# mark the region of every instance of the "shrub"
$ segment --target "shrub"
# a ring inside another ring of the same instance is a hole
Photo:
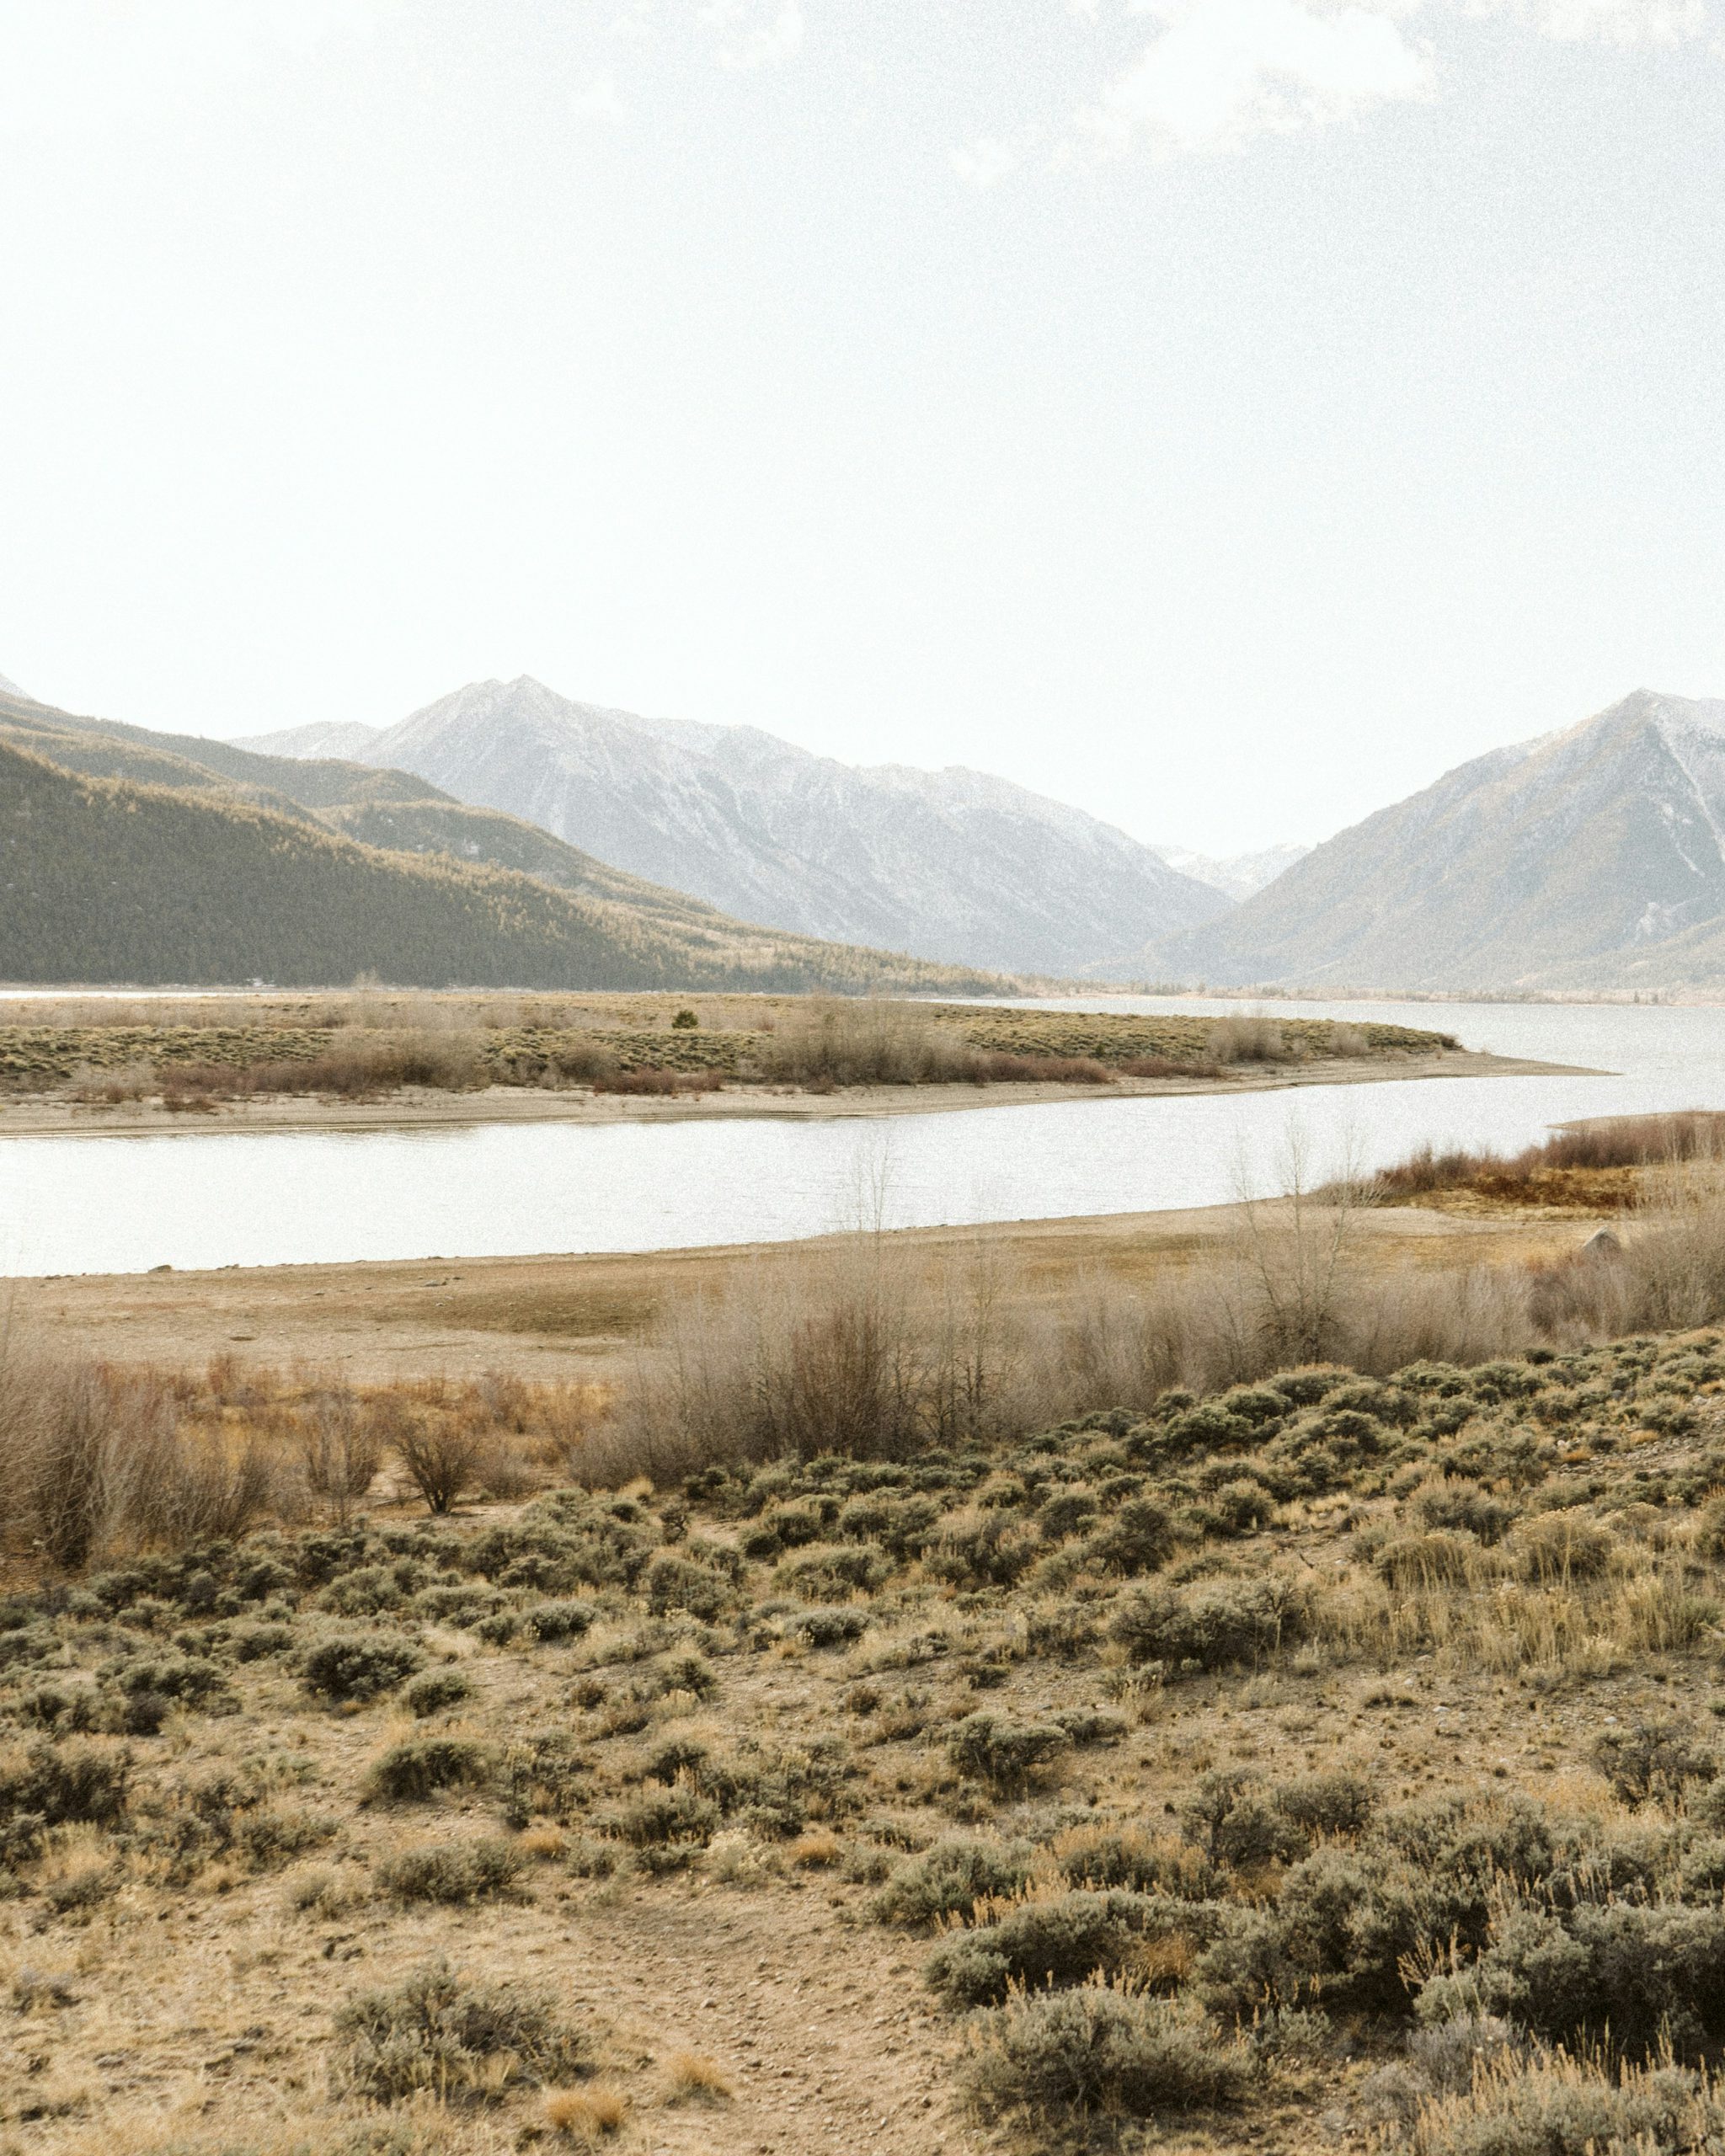
[[[542,2084],[569,2079],[591,2068],[591,2049],[585,2037],[558,2020],[548,1999],[516,1987],[471,1983],[440,1962],[411,1975],[395,1989],[361,1994],[336,2014],[337,2086],[381,2103],[398,2102],[421,2091],[495,2098],[505,2095],[509,2083],[522,2080]]]
[[[951,2005],[983,2005],[1002,2001],[1014,1985],[1065,1987],[1081,1983],[1095,1972],[1118,1973],[1134,1964],[1148,1935],[1201,1936],[1211,1923],[1194,1906],[1127,1892],[1075,1890],[1049,1898],[1023,1902],[972,1929],[951,1934],[937,1946],[925,1966],[925,1981]]]
[[[382,1631],[331,1632],[313,1641],[302,1657],[301,1672],[307,1689],[334,1701],[363,1700],[393,1688],[422,1668],[425,1657],[417,1644],[403,1634]]]
[[[1121,1888],[1142,1892],[1159,1892],[1195,1902],[1207,1898],[1214,1890],[1216,1874],[1205,1854],[1191,1843],[1172,1834],[1154,1835],[1135,1826],[1097,1825],[1072,1828],[1056,1836],[1049,1851],[1070,1885],[1094,1889]]]
[[[1305,1606],[1297,1589],[1279,1579],[1226,1582],[1181,1597],[1165,1588],[1143,1588],[1116,1613],[1108,1633],[1135,1664],[1162,1661],[1175,1672],[1188,1662],[1207,1670],[1255,1659],[1300,1635]]]
[[[1413,2156],[1605,2156],[1605,2152],[1637,2151],[1638,2156],[1671,2156],[1716,2146],[1725,2128],[1725,2106],[1704,2076],[1671,2064],[1614,2072],[1604,2061],[1575,2058],[1541,2050],[1530,2056],[1502,2055],[1482,2064],[1461,2089],[1434,2096],[1420,2111],[1407,2143]]]
[[[414,1716],[424,1719],[464,1703],[474,1694],[475,1688],[471,1679],[457,1669],[444,1668],[427,1671],[412,1680],[403,1694],[404,1703]]]
[[[644,1584],[649,1609],[658,1615],[681,1610],[709,1623],[722,1614],[735,1598],[729,1582],[719,1573],[670,1551],[660,1550],[648,1565]]]
[[[594,1604],[585,1601],[562,1599],[541,1603],[526,1610],[524,1620],[526,1629],[542,1642],[554,1643],[581,1638],[590,1627],[596,1614]]]
[[[76,1822],[111,1826],[126,1814],[132,1760],[130,1752],[93,1741],[75,1739],[59,1743],[40,1738],[27,1748],[0,1755],[0,1826],[19,1815],[35,1818],[46,1827]]]
[[[873,1900],[873,1913],[879,1921],[909,1926],[929,1925],[947,1916],[972,1917],[980,1901],[1017,1893],[1030,1876],[1028,1855],[1019,1847],[976,1838],[953,1836],[937,1842],[925,1853],[899,1864]]]
[[[852,1643],[868,1630],[871,1620],[868,1610],[847,1605],[809,1609],[792,1614],[782,1621],[785,1631],[804,1640],[812,1649],[825,1649]]]
[[[1595,1577],[1605,1571],[1613,1545],[1609,1534],[1584,1515],[1566,1510],[1541,1514],[1519,1525],[1510,1540],[1519,1576],[1531,1582],[1549,1583]]]
[[[1718,1769],[1713,1754],[1696,1746],[1691,1732],[1674,1722],[1642,1722],[1626,1728],[1606,1730],[1595,1740],[1593,1762],[1623,1801],[1637,1806],[1656,1797],[1669,1801],[1675,1801],[1690,1782],[1712,1782]]]
[[[718,1804],[682,1783],[669,1789],[644,1791],[606,1814],[600,1822],[604,1830],[640,1850],[675,1844],[708,1845],[723,1816]]]
[[[985,1782],[1000,1792],[1009,1793],[1022,1789],[1036,1772],[1049,1764],[1071,1746],[1071,1739],[1058,1724],[1023,1722],[985,1710],[968,1716],[952,1730],[946,1744],[949,1759],[959,1773]]]
[[[1129,1577],[1155,1570],[1165,1561],[1172,1545],[1172,1532],[1167,1509],[1152,1499],[1139,1497],[1128,1500],[1089,1537],[1085,1545],[1086,1560],[1099,1567]]]
[[[414,1738],[394,1745],[374,1762],[366,1778],[365,1790],[367,1799],[390,1801],[423,1801],[441,1789],[476,1785],[486,1780],[491,1767],[491,1753],[479,1743],[449,1737]]]
[[[381,1890],[403,1903],[425,1902],[447,1905],[462,1904],[508,1890],[527,1863],[526,1855],[515,1843],[499,1838],[425,1844],[401,1852],[381,1863],[376,1874]]]
[[[434,1402],[405,1401],[387,1395],[379,1404],[388,1438],[403,1469],[435,1516],[447,1515],[462,1496],[481,1479],[492,1450],[490,1432],[460,1409]]]
[[[835,1602],[850,1592],[872,1593],[892,1574],[892,1561],[882,1552],[865,1544],[825,1545],[780,1565],[774,1583],[787,1593]]]
[[[1247,2085],[1248,2058],[1243,2046],[1227,2043],[1197,2008],[1093,1981],[1075,1990],[1020,1996],[981,2019],[970,2032],[964,2072],[971,2099],[988,2115],[1018,2109],[1044,2115],[1097,2110],[1139,2118],[1234,2100]]]

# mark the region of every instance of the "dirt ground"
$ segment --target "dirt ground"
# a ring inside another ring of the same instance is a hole
[[[608,1380],[623,1369],[633,1342],[667,1300],[706,1293],[782,1246],[740,1246],[641,1254],[426,1260],[106,1276],[69,1276],[8,1283],[0,1308],[5,1321],[46,1346],[131,1364],[198,1365],[217,1355],[282,1369],[299,1364],[326,1367],[357,1383],[435,1373],[457,1378],[497,1369],[533,1380]],[[1056,1302],[1097,1272],[1140,1281],[1221,1247],[1237,1230],[1236,1209],[1225,1207],[1012,1223],[986,1231],[1028,1296]],[[1376,1260],[1444,1265],[1553,1257],[1584,1241],[1599,1225],[1591,1216],[1473,1218],[1425,1208],[1399,1207],[1357,1214],[1354,1231]],[[977,1230],[904,1230],[889,1239],[911,1257],[974,1240]]]

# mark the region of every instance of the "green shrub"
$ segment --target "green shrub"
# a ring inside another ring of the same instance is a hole
[[[1118,1973],[1135,1965],[1146,1937],[1179,1936],[1206,1940],[1216,1921],[1201,1908],[1156,1896],[1119,1891],[1075,1890],[1049,1898],[1023,1903],[969,1929],[951,1934],[937,1946],[925,1966],[925,1980],[950,2005],[997,2004],[1014,1985],[1065,1987],[1081,1983],[1093,1972]]]
[[[714,1570],[669,1551],[661,1551],[652,1559],[647,1568],[644,1583],[649,1608],[655,1615],[683,1610],[704,1622],[712,1622],[733,1605],[735,1597],[731,1583]]]
[[[580,1638],[590,1628],[597,1612],[590,1602],[561,1599],[542,1603],[529,1609],[523,1618],[526,1627],[541,1642],[556,1643]]]
[[[416,1673],[425,1663],[424,1652],[405,1635],[384,1631],[331,1632],[315,1641],[304,1652],[300,1665],[304,1684],[313,1692],[333,1701],[364,1700],[391,1689]]]
[[[890,1577],[894,1566],[883,1552],[866,1544],[824,1545],[780,1564],[774,1577],[775,1585],[783,1592],[829,1602],[838,1601],[849,1593],[873,1593]]]
[[[291,1861],[331,1840],[339,1830],[335,1820],[292,1804],[259,1806],[242,1814],[233,1823],[233,1842],[252,1864],[259,1867]]]
[[[1500,2057],[1487,2064],[1455,2092],[1434,2096],[1420,2111],[1406,2144],[1416,2156],[1614,2156],[1633,2150],[1637,2156],[1684,2156],[1717,2146],[1725,2134],[1725,2109],[1710,2080],[1674,2064],[1615,2072],[1603,2061],[1575,2059],[1541,2050],[1529,2057]]]
[[[1298,1588],[1275,1579],[1223,1582],[1181,1596],[1165,1588],[1142,1588],[1117,1611],[1108,1632],[1135,1665],[1161,1661],[1173,1673],[1189,1664],[1206,1671],[1255,1660],[1300,1636],[1305,1602]]]
[[[942,1919],[954,1916],[971,1919],[980,1901],[1017,1893],[1029,1878],[1029,1858],[1023,1848],[974,1838],[948,1837],[897,1865],[871,1904],[878,1921],[908,1926],[930,1925]]]
[[[931,1576],[959,1588],[973,1589],[1012,1585],[1044,1551],[1040,1535],[1005,1510],[990,1510],[974,1518],[950,1521],[924,1555],[924,1564]]]
[[[783,1630],[817,1650],[851,1644],[862,1636],[872,1622],[868,1611],[848,1604],[834,1607],[818,1607],[795,1612],[783,1620]]]
[[[1023,1995],[980,2018],[969,2031],[963,2073],[972,2100],[988,2116],[1017,2110],[1045,2116],[1076,2111],[1145,2118],[1236,2100],[1246,2089],[1250,2058],[1243,2046],[1226,2041],[1198,2008],[1094,1981],[1072,1990]]]
[[[369,1801],[423,1801],[443,1788],[478,1786],[487,1779],[493,1762],[489,1749],[477,1742],[450,1737],[411,1738],[392,1747],[373,1763],[365,1780],[365,1795]]]
[[[397,1854],[378,1865],[377,1876],[379,1889],[402,1903],[425,1902],[457,1906],[508,1891],[526,1865],[527,1859],[515,1844],[498,1837],[481,1839],[424,1844]]]
[[[23,1752],[0,1757],[0,1827],[20,1815],[34,1818],[47,1827],[79,1821],[110,1827],[126,1812],[132,1761],[130,1752],[89,1740],[51,1741],[39,1738]]]
[[[593,2068],[594,2057],[588,2039],[558,2020],[548,1999],[518,1988],[467,1983],[441,1962],[413,1974],[395,1989],[361,1994],[335,2015],[337,2086],[362,2097],[389,2104],[426,2090],[438,2096],[501,2097],[513,2082],[553,2084],[569,2081]]]
[[[476,1689],[471,1678],[456,1668],[440,1668],[427,1671],[413,1679],[405,1689],[403,1700],[414,1716],[423,1719],[459,1705],[473,1697]]]
[[[1089,1537],[1083,1548],[1087,1563],[1127,1577],[1154,1571],[1165,1561],[1173,1545],[1173,1533],[1167,1508],[1151,1499],[1140,1497],[1128,1500]]]
[[[667,1789],[643,1791],[604,1814],[599,1823],[606,1832],[640,1850],[677,1844],[706,1847],[721,1822],[720,1805],[683,1784]]]
[[[1216,1874],[1205,1852],[1175,1835],[1151,1833],[1139,1826],[1109,1824],[1076,1827],[1063,1833],[1049,1845],[1051,1856],[1071,1886],[1095,1889],[1121,1888],[1145,1893],[1161,1893],[1193,1901],[1204,1901],[1215,1891]]]
[[[985,1782],[1000,1792],[1009,1793],[1022,1789],[1033,1775],[1060,1757],[1072,1742],[1067,1732],[1055,1723],[1027,1723],[985,1710],[966,1716],[953,1728],[947,1742],[948,1757],[959,1773]]]

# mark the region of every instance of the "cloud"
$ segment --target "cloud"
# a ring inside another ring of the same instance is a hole
[[[805,30],[801,0],[705,0],[699,10],[700,21],[719,32],[718,58],[720,66],[734,72],[781,65],[794,57],[801,47]]]
[[[1022,151],[1012,142],[997,136],[982,136],[966,147],[955,147],[948,152],[953,170],[964,184],[980,191],[993,187],[1016,169],[1022,161]]]
[[[622,119],[625,109],[613,72],[606,68],[595,74],[570,97],[571,109],[577,116],[606,123],[616,123]]]
[[[1425,49],[1409,43],[1390,13],[1355,4],[1329,8],[1298,0],[1152,0],[1144,11],[1162,19],[1162,31],[1081,118],[1081,126],[1101,147],[1121,152],[1143,140],[1162,153],[1233,149],[1255,136],[1338,123],[1381,104],[1423,98],[1432,89],[1432,61]]]
[[[305,53],[331,36],[366,33],[395,0],[0,0],[0,132],[58,136],[121,121],[134,113],[195,99],[260,71],[283,56]]]
[[[1705,35],[1709,25],[1705,0],[1541,0],[1530,11],[1535,25],[1548,36],[1566,42],[1592,42],[1626,49],[1642,45],[1671,45]]]

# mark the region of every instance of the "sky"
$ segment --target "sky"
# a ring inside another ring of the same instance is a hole
[[[225,737],[330,718],[386,724],[472,679],[531,673],[578,700],[767,730],[849,761],[973,765],[1074,802],[1146,839],[1223,852],[1326,835],[1486,749],[1575,722],[1637,686],[1725,696],[1725,0],[0,0],[0,673],[65,708]]]

